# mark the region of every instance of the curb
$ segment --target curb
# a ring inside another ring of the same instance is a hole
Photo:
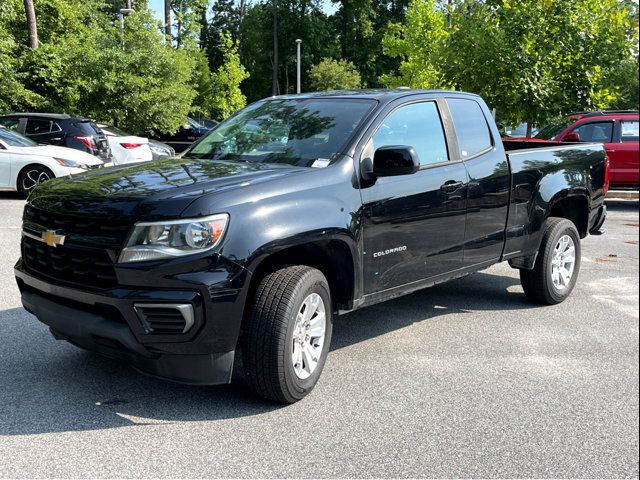
[[[639,193],[640,192],[636,191],[611,190],[606,194],[605,200],[639,200]]]

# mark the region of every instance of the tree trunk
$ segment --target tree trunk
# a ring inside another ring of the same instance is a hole
[[[37,49],[39,45],[37,27],[37,23],[35,10],[33,0],[24,0],[24,4],[27,21],[28,28],[29,42],[29,46],[33,49]]]
[[[272,83],[272,95],[275,96],[279,94],[278,75],[278,29],[277,6],[277,0],[273,0],[273,60]]]
[[[207,8],[206,4],[202,9],[200,13],[200,44],[199,46],[201,50],[206,49],[208,42],[208,31]]]
[[[240,0],[238,12],[238,51],[241,61],[245,60],[244,59],[244,50],[243,29],[242,25],[245,14],[246,8],[246,0]]]
[[[526,136],[528,138],[530,138],[532,135],[532,123],[531,121],[527,121]]]
[[[164,0],[164,27],[166,42],[171,45],[171,0]]]

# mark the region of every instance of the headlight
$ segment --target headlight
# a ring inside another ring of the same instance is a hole
[[[89,169],[88,165],[84,164],[71,160],[66,159],[54,158],[54,160],[63,166],[72,168]]]
[[[120,256],[119,263],[134,262],[176,257],[204,252],[211,249],[217,245],[224,234],[229,218],[228,214],[219,214],[202,218],[160,222],[140,222],[135,225],[129,236],[127,243]]]

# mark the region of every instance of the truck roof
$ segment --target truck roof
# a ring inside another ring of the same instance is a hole
[[[272,99],[292,99],[315,98],[360,98],[390,101],[394,99],[410,95],[423,94],[441,94],[479,97],[478,95],[471,93],[447,90],[414,89],[403,87],[393,89],[382,89],[342,90],[303,93],[299,94],[289,94],[270,97]]]

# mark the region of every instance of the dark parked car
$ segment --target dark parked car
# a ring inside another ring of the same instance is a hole
[[[149,138],[155,139],[168,145],[173,148],[175,152],[179,153],[184,151],[202,136],[209,132],[211,130],[190,117],[185,117],[185,122],[174,134],[156,133],[150,133]]]
[[[525,295],[535,303],[558,304],[568,297],[576,284],[581,263],[581,239],[601,228],[606,216],[607,162],[603,144],[502,142],[488,108],[478,95],[442,91],[376,90],[275,97],[255,103],[229,118],[179,158],[80,174],[70,179],[54,179],[36,188],[25,205],[21,257],[14,268],[24,307],[49,327],[56,338],[133,364],[141,370],[173,380],[203,385],[230,382],[237,350],[243,354],[242,364],[250,387],[261,396],[289,404],[306,396],[317,382],[330,349],[333,317],[473,273],[505,260],[519,271]]]
[[[211,129],[215,127],[219,124],[219,122],[215,120],[206,118],[199,117],[195,119],[198,123],[209,129]]]
[[[94,122],[86,118],[64,114],[38,113],[12,113],[0,117],[0,125],[23,134],[37,143],[54,145],[77,149],[91,154],[106,162],[111,161],[111,154],[107,138]]]

